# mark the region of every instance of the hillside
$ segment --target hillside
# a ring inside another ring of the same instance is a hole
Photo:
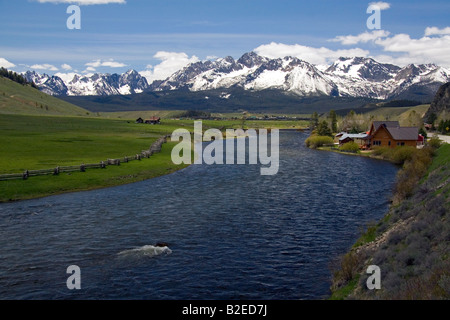
[[[61,115],[84,116],[89,115],[89,111],[85,110],[85,109],[44,93],[30,86],[20,84],[3,77],[0,77],[0,114],[18,114],[41,115]]]
[[[450,299],[450,262],[449,255],[450,225],[449,221],[450,215],[450,144],[444,144],[437,151],[432,163],[423,179],[415,187],[412,194],[398,205],[393,205],[388,213],[378,224],[371,226],[368,230],[342,259],[340,265],[340,270],[334,274],[333,285],[333,299]],[[369,265],[377,265],[381,271],[381,290],[367,290],[366,283],[369,276],[366,272]]]
[[[139,94],[103,96],[59,96],[66,101],[81,106],[93,112],[108,112],[131,111],[158,110],[192,110],[227,113],[238,112],[245,110],[250,112],[269,113],[281,113],[310,114],[314,112],[325,112],[331,109],[356,108],[371,102],[378,102],[378,100],[366,98],[317,96],[315,97],[301,98],[292,94],[287,94],[281,90],[268,89],[259,91],[247,90],[239,88],[222,89],[201,91],[175,90],[152,92],[144,92]]]
[[[449,114],[450,110],[450,82],[449,82],[445,84],[444,84],[438,89],[430,106],[430,108],[426,114],[424,118],[424,119],[428,119],[428,118],[432,113],[436,116],[439,116],[445,113]]]

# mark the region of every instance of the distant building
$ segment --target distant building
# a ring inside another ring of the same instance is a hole
[[[366,145],[366,139],[368,136],[368,134],[364,133],[353,134],[345,133],[339,136],[339,145],[341,145],[350,142],[354,142],[358,144],[361,148]]]
[[[154,116],[150,118],[145,120],[144,123],[149,124],[160,124],[160,119],[161,121],[160,117],[159,117]]]
[[[139,117],[140,118],[136,119],[135,123],[142,123],[145,121],[143,119]]]

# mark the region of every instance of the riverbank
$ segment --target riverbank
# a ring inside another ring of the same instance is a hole
[[[31,177],[26,180],[20,179],[16,180],[0,181],[0,202],[9,202],[37,198],[71,192],[86,191],[132,183],[141,181],[172,173],[188,166],[186,165],[175,165],[171,160],[171,151],[175,143],[168,142],[162,145],[161,152],[153,154],[150,158],[143,158],[139,161],[135,161],[124,163],[119,166],[113,165],[109,166],[105,169],[90,169],[85,172],[79,172],[61,173],[57,176],[51,175]]]
[[[161,136],[170,135],[175,129],[183,128],[192,132],[194,128],[194,119],[176,120],[163,119],[160,125],[139,124],[130,119],[114,119],[83,117],[15,115],[0,115],[0,174],[19,174],[29,170],[51,170],[58,167],[73,166],[79,167],[83,164],[97,164],[106,159],[121,159],[134,156],[149,148]],[[171,159],[171,150],[177,143],[169,143],[163,145],[162,152],[140,160],[123,163],[119,166],[111,165],[104,169],[89,169],[84,172],[62,172],[58,175],[33,176],[26,180],[21,179],[0,181],[0,203],[28,199],[69,192],[90,190],[141,181],[173,172],[186,167],[186,165],[174,165]],[[301,128],[305,123],[289,121],[245,121],[245,127],[286,129],[294,127]],[[239,120],[224,120],[220,121],[207,120],[203,122],[203,130],[214,128],[224,131],[228,128],[239,128],[244,124]]]
[[[341,259],[333,275],[332,294],[331,299],[450,299],[450,250],[448,246],[450,227],[449,219],[450,215],[450,144],[445,144],[437,150],[436,154],[421,180],[416,183],[409,194],[403,195],[404,199],[391,207],[389,211],[381,221],[368,227],[366,232]],[[381,290],[367,290],[366,282],[369,276],[366,272],[369,265],[377,265],[381,271]],[[397,187],[394,196],[403,190]],[[403,168],[399,174],[401,180]]]

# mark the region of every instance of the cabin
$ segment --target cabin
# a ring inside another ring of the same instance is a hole
[[[135,123],[142,123],[145,121],[143,119],[139,117],[140,118],[136,119]]]
[[[161,121],[160,117],[159,117],[154,116],[150,118],[145,120],[144,123],[149,124],[160,124],[160,119]]]
[[[339,139],[339,145],[342,145],[349,142],[353,142],[357,143],[360,147],[361,148],[366,145],[366,139],[368,136],[368,134],[366,133],[361,133],[353,134],[345,133],[341,135]]]
[[[417,127],[400,127],[398,121],[374,121],[371,126],[368,139],[366,140],[368,148],[375,146],[387,146],[393,148],[397,146],[412,146],[416,148],[419,136]]]

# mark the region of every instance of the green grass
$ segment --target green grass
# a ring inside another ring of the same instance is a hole
[[[77,165],[84,163],[96,163],[109,158],[116,158],[134,155],[146,149],[159,137],[170,132],[177,127],[175,124],[162,126],[140,125],[121,120],[109,120],[92,118],[44,116],[0,115],[0,174],[7,173],[21,172],[25,170],[46,169],[58,166]]]
[[[361,236],[356,242],[353,246],[355,248],[371,242],[375,240],[376,238],[377,232],[376,234],[377,228],[376,224],[368,227],[365,233],[361,235]]]
[[[8,79],[0,76],[0,114],[18,114],[41,115],[61,115],[84,116],[93,115],[92,113],[82,108],[69,103],[52,96],[46,94],[29,86],[24,86]]]
[[[343,300],[347,298],[355,289],[358,283],[360,277],[359,273],[355,278],[350,281],[344,286],[341,288],[333,292],[329,300]]]
[[[182,168],[186,167],[186,165],[174,165],[171,160],[171,149],[176,144],[171,142],[163,145],[161,153],[155,154],[149,158],[145,158],[140,161],[133,161],[128,163],[124,163],[119,166],[109,166],[105,169],[89,169],[84,172],[61,173],[59,176],[41,176],[31,177],[27,180],[18,180],[0,181],[0,202],[29,199],[68,192],[97,189],[140,181],[171,173]]]
[[[98,114],[102,117],[112,119],[120,119],[135,120],[140,117],[144,119],[151,118],[149,117],[155,116],[159,117],[163,119],[176,118],[180,116],[185,111],[177,110],[172,111],[166,110],[162,110],[158,111],[134,111],[112,112],[102,112]]]
[[[161,125],[137,124],[129,120],[82,117],[56,116],[41,116],[0,114],[0,174],[20,173],[26,170],[50,169],[60,166],[67,166],[94,163],[98,163],[103,160],[133,156],[149,148],[154,141],[164,135],[171,134],[175,129],[184,128],[192,132],[194,128],[194,120],[174,120],[164,119]],[[119,166],[109,166],[105,169],[89,169],[84,173],[63,173],[58,176],[47,176],[31,177],[27,180],[0,181],[0,201],[19,200],[77,190],[86,190],[143,180],[171,172],[184,166],[174,166],[170,157],[170,150],[174,143],[169,143],[163,146],[163,152],[150,158],[123,164]],[[206,119],[203,123],[203,131],[212,128],[239,128],[242,122],[225,120],[217,121]],[[281,127],[292,125],[287,121],[256,121],[257,127]],[[254,125],[249,121],[245,127]]]
[[[436,154],[431,165],[428,170],[428,174],[429,173],[435,170],[440,167],[442,167],[450,162],[450,144],[443,144],[436,152]]]

